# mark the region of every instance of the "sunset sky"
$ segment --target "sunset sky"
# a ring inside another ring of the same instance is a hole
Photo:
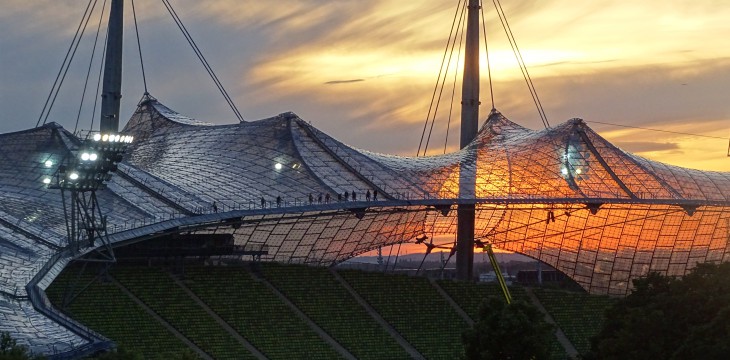
[[[297,0],[263,1],[255,0],[171,0],[247,121],[293,111],[320,129],[350,145],[374,151],[414,156],[458,0]],[[730,7],[722,0],[571,1],[504,1],[503,5],[550,122],[555,125],[574,117],[584,118],[592,128],[623,149],[656,160],[699,169],[730,171],[730,159],[727,154],[730,131]],[[0,133],[33,128],[87,2],[82,0],[4,0],[0,14]],[[236,120],[159,0],[137,0],[136,4],[150,92],[167,106],[185,115],[215,123],[232,123]],[[513,121],[535,130],[542,126],[490,1],[485,4],[497,109]],[[50,118],[73,131],[98,15],[94,15]],[[126,4],[125,75],[122,120],[128,119],[143,92],[129,0]],[[430,148],[443,152],[448,104],[443,103]],[[598,121],[720,137],[716,139],[608,126]],[[482,71],[482,120],[490,109],[486,71]],[[458,146],[458,111],[452,116],[450,150]],[[89,129],[90,109],[83,109],[80,128]],[[90,105],[94,95],[87,96],[86,105]]]

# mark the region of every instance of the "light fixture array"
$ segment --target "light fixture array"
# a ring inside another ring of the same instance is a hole
[[[65,189],[81,191],[89,191],[104,188],[111,177],[110,173],[117,170],[117,164],[122,161],[124,153],[129,144],[133,142],[133,136],[117,134],[106,134],[96,133],[89,139],[83,140],[78,150],[71,152],[75,155],[64,164],[59,165],[53,178],[46,176],[42,181],[51,189]],[[47,167],[53,166],[52,160],[48,160],[43,164]]]

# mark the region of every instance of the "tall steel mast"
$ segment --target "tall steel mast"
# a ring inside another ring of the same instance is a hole
[[[479,115],[479,95],[480,91],[479,58],[479,13],[480,7],[479,0],[468,0],[464,69],[462,87],[461,127],[460,140],[460,145],[462,149],[469,145],[476,137],[478,129]],[[475,219],[475,204],[458,204],[457,215],[458,219],[457,226],[457,247],[456,260],[457,278],[463,280],[471,279],[473,270]],[[460,168],[459,185],[459,199],[475,198],[476,165],[461,164]]]
[[[100,129],[102,133],[117,133],[119,124],[122,76],[123,27],[124,0],[112,0],[108,28],[108,36],[105,61],[103,84],[101,114]]]
[[[118,134],[121,92],[123,31],[123,0],[112,0],[108,26],[108,35],[104,70],[100,130],[102,134],[97,133],[92,136],[81,138],[79,146],[71,150],[71,154],[57,170],[54,176],[55,181],[48,184],[50,189],[60,189],[66,221],[68,244],[67,248],[74,256],[76,261],[104,264],[106,272],[109,265],[117,261],[108,235],[107,216],[103,214],[96,191],[105,188],[128,146],[132,140],[132,136],[122,136]],[[64,294],[63,307],[67,306],[75,296],[74,292],[80,281],[80,276],[70,283]],[[84,264],[79,275],[87,268]]]

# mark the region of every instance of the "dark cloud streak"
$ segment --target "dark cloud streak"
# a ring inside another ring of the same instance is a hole
[[[346,84],[351,83],[362,82],[366,80],[364,79],[352,79],[348,80],[338,80],[328,81],[323,84],[327,85]]]

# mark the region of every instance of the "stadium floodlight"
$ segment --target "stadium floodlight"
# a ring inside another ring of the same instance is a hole
[[[47,160],[44,162],[44,166],[47,168],[49,168],[53,166],[53,161],[51,160]]]
[[[277,162],[274,167],[275,167],[276,170],[281,170],[283,166],[282,164]]]
[[[111,177],[109,173],[117,170],[117,164],[122,161],[124,153],[129,143],[131,143],[132,136],[108,133],[97,133],[81,142],[80,147],[73,151],[74,156],[65,159],[58,167],[57,172],[60,176],[51,177],[49,182],[44,182],[49,188],[66,189],[79,192],[94,191],[105,187]]]
[[[42,182],[47,185],[51,183],[51,178],[47,177],[46,177],[44,178],[43,178]]]

